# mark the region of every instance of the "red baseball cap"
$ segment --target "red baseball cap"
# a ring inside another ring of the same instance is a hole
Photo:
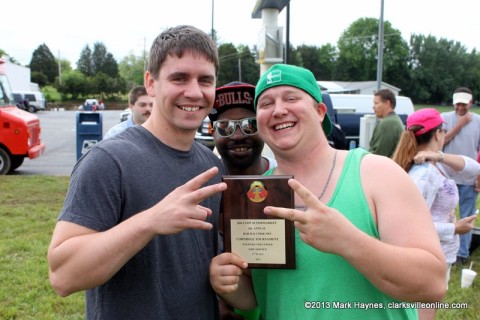
[[[441,116],[439,111],[433,108],[425,108],[417,111],[409,115],[407,119],[407,131],[413,126],[422,126],[423,128],[415,132],[415,136],[421,135],[437,127],[443,123],[446,123]]]

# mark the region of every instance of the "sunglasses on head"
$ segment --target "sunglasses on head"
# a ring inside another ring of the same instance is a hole
[[[250,136],[254,135],[258,133],[257,123],[255,117],[252,117],[239,120],[218,120],[213,122],[213,129],[222,137],[228,137],[232,136],[235,132],[237,127],[238,126],[244,135]]]

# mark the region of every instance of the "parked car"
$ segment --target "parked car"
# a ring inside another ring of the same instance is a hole
[[[104,110],[105,108],[105,104],[104,106],[103,102],[99,102],[97,99],[89,98],[90,99],[86,99],[84,103],[78,107],[79,110],[90,111]]]
[[[34,113],[40,110],[46,110],[46,100],[42,92],[38,91],[22,91],[20,92],[13,92],[14,98],[16,102],[19,107],[32,113]]]
[[[15,103],[17,106],[19,108],[23,110],[28,111],[26,105],[25,106],[25,101],[22,96],[21,94],[14,93],[13,95]]]
[[[130,108],[126,108],[120,115],[120,122],[126,121],[131,114],[132,113]]]
[[[212,136],[212,125],[211,125],[209,117],[207,116],[203,121],[201,126],[198,128],[195,136],[195,140],[213,150],[215,146],[215,143]]]

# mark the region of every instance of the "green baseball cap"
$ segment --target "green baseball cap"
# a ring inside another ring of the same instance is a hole
[[[284,64],[275,64],[263,74],[256,85],[254,104],[256,110],[258,98],[264,91],[270,88],[278,86],[291,86],[302,90],[309,94],[316,102],[322,102],[322,96],[321,91],[312,72],[304,68],[296,66]],[[328,113],[326,113],[322,125],[323,131],[327,137],[332,132],[332,124]]]

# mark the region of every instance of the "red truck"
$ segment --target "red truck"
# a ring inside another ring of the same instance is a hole
[[[38,117],[32,114],[18,108],[15,103],[10,85],[6,76],[4,67],[5,61],[0,58],[0,175],[4,175],[9,173],[18,168],[23,162],[26,157],[33,159],[42,155],[45,150],[45,145],[41,143],[40,136],[41,129]]]

